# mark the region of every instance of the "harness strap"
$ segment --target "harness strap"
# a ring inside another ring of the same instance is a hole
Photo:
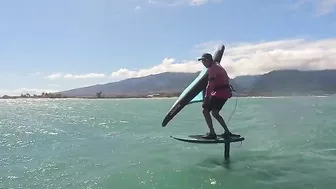
[[[219,86],[216,86],[214,89],[214,91],[216,91],[224,89],[230,88],[230,90],[236,92],[232,85],[223,85]]]

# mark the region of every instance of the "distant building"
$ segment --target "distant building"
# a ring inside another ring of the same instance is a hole
[[[152,98],[153,97],[160,96],[160,94],[149,94],[151,95],[147,95],[147,97]]]

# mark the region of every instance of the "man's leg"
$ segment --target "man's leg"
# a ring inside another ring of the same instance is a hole
[[[213,117],[220,123],[220,125],[224,128],[225,132],[231,133],[230,132],[224,120],[220,114],[219,113],[220,110],[214,109],[213,111],[212,109],[212,113]]]
[[[224,135],[229,136],[238,136],[240,135],[233,134],[231,133],[226,124],[223,118],[219,113],[220,109],[221,110],[225,103],[226,103],[227,99],[221,99],[215,98],[213,99],[214,103],[213,110],[212,109],[212,114],[214,117],[220,124],[224,129],[225,131]]]
[[[215,134],[214,128],[213,125],[212,120],[209,109],[205,108],[203,109],[203,113],[205,120],[210,132],[210,134]]]
[[[203,138],[208,139],[215,139],[217,137],[213,126],[212,119],[210,113],[211,109],[212,111],[213,103],[211,99],[210,99],[209,103],[206,105],[208,106],[203,108],[203,113],[205,120],[210,132],[206,134]]]

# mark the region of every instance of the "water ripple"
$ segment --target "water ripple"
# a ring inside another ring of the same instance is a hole
[[[199,105],[194,105],[185,109],[164,129],[160,125],[164,115],[174,101],[170,99],[156,100],[126,99],[122,100],[48,99],[34,99],[0,100],[0,188],[147,188],[260,188],[332,188],[335,183],[334,171],[336,167],[335,114],[335,99],[321,98],[284,98],[276,99],[245,98],[239,100],[239,105],[229,124],[230,129],[247,137],[242,146],[232,145],[230,165],[223,163],[223,145],[198,145],[179,142],[169,138],[170,134],[206,133],[207,129]],[[229,114],[227,110],[234,107],[234,103],[229,103],[223,113],[225,118]],[[219,124],[214,121],[216,129],[221,133]]]

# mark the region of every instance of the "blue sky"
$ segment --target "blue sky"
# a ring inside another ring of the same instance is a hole
[[[335,57],[336,49],[336,0],[257,0],[253,1],[231,0],[111,0],[66,0],[50,1],[40,0],[22,1],[0,1],[0,94],[19,94],[23,92],[39,93],[43,91],[57,91],[145,75],[167,71],[197,71],[203,67],[194,60],[205,51],[212,52],[220,43],[227,46],[224,62],[232,76],[267,72],[273,69],[287,67],[314,69],[327,68],[336,68]],[[320,58],[318,63],[311,64],[309,59]],[[276,63],[275,67],[269,67]]]

